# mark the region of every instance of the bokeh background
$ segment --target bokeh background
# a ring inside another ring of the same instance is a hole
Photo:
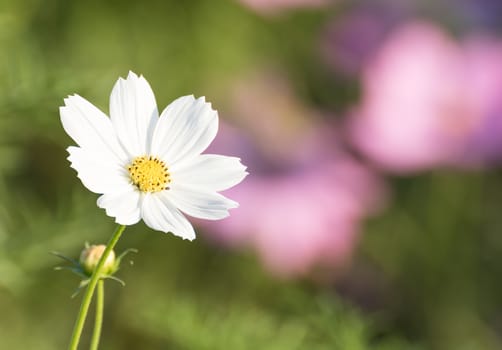
[[[0,349],[65,349],[81,299],[70,298],[80,279],[67,271],[53,271],[62,262],[48,253],[55,250],[76,258],[86,242],[105,243],[115,225],[95,203],[97,196],[84,189],[69,165],[65,148],[73,143],[60,126],[58,109],[66,95],[78,93],[107,112],[109,94],[116,79],[131,70],[149,79],[161,109],[182,94],[204,95],[220,113],[221,130],[210,151],[241,157],[251,173],[243,183],[226,193],[242,205],[221,222],[196,222],[198,237],[193,243],[148,229],[143,223],[127,229],[117,249],[137,248],[140,253],[127,256],[118,274],[128,285],[107,282],[103,349],[339,349],[343,350],[390,349],[502,349],[502,85],[502,3],[498,0],[304,0],[132,1],[2,0],[0,8]],[[87,348],[89,331],[87,327],[82,348]]]

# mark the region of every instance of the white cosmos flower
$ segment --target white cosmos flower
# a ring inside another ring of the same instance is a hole
[[[65,106],[60,107],[61,120],[65,131],[80,147],[71,146],[67,149],[70,154],[68,158],[85,187],[95,193],[101,194],[96,203],[121,225],[133,225],[141,219],[150,227],[156,230],[172,233],[185,239],[195,239],[194,229],[182,212],[194,217],[212,220],[221,219],[228,216],[228,210],[237,207],[237,203],[218,193],[239,183],[248,174],[238,158],[209,154],[201,154],[215,138],[218,127],[218,114],[203,97],[196,99],[192,96],[180,97],[169,105],[159,116],[153,90],[143,77],[130,72],[126,80],[119,78],[111,93],[110,102],[110,118],[85,99],[75,94],[65,99]]]

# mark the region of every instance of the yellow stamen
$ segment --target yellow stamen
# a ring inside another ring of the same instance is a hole
[[[167,165],[161,160],[152,156],[141,156],[135,158],[127,168],[129,172],[132,182],[143,192],[157,192],[168,189],[168,185],[171,181],[171,180]]]

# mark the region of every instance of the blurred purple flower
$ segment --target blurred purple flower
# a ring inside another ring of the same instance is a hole
[[[353,110],[349,128],[355,145],[365,154],[385,169],[396,172],[410,172],[443,165],[472,166],[495,160],[502,156],[502,144],[500,136],[502,132],[502,106],[500,102],[502,87],[502,43],[490,38],[472,37],[459,44],[452,40],[440,29],[430,24],[416,22],[403,27],[392,35],[365,69],[362,78],[363,92],[361,104]]]
[[[247,135],[240,129],[223,125],[220,131],[221,136],[211,147],[210,152],[225,150],[245,159],[253,175],[244,184],[225,193],[239,201],[240,207],[236,214],[220,222],[200,222],[211,231],[209,236],[230,246],[252,247],[268,269],[277,275],[287,277],[307,274],[317,267],[340,267],[350,259],[358,239],[361,220],[381,206],[384,192],[382,184],[376,177],[337,146],[333,129],[315,120],[315,113],[296,100],[287,83],[278,76],[269,73],[250,79],[235,89],[233,113],[251,136]]]
[[[329,23],[321,39],[321,51],[325,62],[337,72],[347,75],[356,74],[370,60],[387,36],[395,27],[408,18],[415,10],[412,2],[403,0],[401,1],[382,0],[378,1],[365,2],[354,7]]]
[[[502,24],[500,20],[502,17],[502,1],[498,0],[444,0],[446,7],[454,10],[456,15],[458,16],[464,27],[483,28],[493,30],[497,30],[501,28]]]

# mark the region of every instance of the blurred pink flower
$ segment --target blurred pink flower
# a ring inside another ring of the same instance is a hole
[[[330,4],[334,3],[334,0],[238,0],[242,3],[252,9],[258,13],[265,15],[273,15],[288,9],[303,8],[317,8],[326,6]]]
[[[459,44],[452,40],[440,29],[430,24],[419,22],[406,25],[392,35],[364,70],[362,80],[363,92],[361,104],[352,111],[353,117],[349,124],[354,143],[361,151],[385,169],[396,172],[410,172],[443,165],[471,166],[494,160],[502,155],[502,143],[497,135],[502,135],[502,106],[500,102],[502,87],[502,43],[495,40],[481,37],[472,37]]]
[[[315,267],[338,267],[346,263],[351,256],[358,240],[360,222],[375,204],[378,186],[371,174],[350,159],[339,159],[324,164],[315,169],[298,171],[276,176],[256,176],[242,186],[233,190],[231,194],[241,203],[238,214],[223,221],[213,223],[215,235],[231,244],[246,244],[254,246],[266,267],[273,272],[282,276],[305,275]]]

